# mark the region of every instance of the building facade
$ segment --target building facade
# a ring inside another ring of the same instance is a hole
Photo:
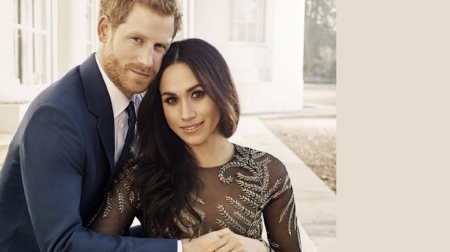
[[[297,111],[302,108],[303,66],[304,0],[180,0],[183,6],[184,29],[175,39],[180,39],[194,37],[201,38],[211,43],[223,54],[231,69],[241,101],[242,114]],[[4,35],[0,42],[0,115],[0,134],[13,134],[32,99],[43,89],[61,77],[70,69],[83,62],[86,57],[97,49],[98,43],[96,32],[99,0],[11,0],[0,2],[0,34]]]

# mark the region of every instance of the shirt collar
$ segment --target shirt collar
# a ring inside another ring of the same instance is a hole
[[[104,71],[98,59],[97,54],[95,54],[96,61],[100,70],[102,76],[105,82],[107,90],[109,94],[111,101],[113,112],[114,118],[116,118],[128,105],[131,99],[132,100],[134,101],[133,95],[130,99],[120,91],[117,87],[109,78]]]

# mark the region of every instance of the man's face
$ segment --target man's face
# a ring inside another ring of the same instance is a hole
[[[162,16],[153,11],[135,3],[124,23],[120,24],[110,36],[105,46],[105,50],[103,54],[103,66],[104,70],[113,83],[128,97],[146,90],[158,71],[160,67],[163,56],[168,49],[172,40],[172,36],[174,32],[174,16]]]

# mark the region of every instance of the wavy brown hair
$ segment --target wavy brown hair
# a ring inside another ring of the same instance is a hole
[[[160,15],[167,16],[174,16],[174,32],[173,37],[175,37],[178,31],[182,30],[182,16],[181,7],[178,0],[101,0],[100,4],[99,17],[104,15],[108,16],[112,26],[113,32],[120,24],[124,23],[132,7],[135,3],[139,4],[154,11]]]
[[[192,196],[196,197],[201,184],[197,174],[198,167],[196,159],[188,145],[170,129],[165,118],[162,103],[159,87],[162,74],[167,67],[176,63],[183,62],[189,66],[205,92],[216,104],[220,112],[219,128],[223,135],[228,138],[235,132],[238,123],[240,112],[238,96],[228,65],[218,50],[205,41],[198,39],[188,39],[172,43],[163,59],[161,68],[143,99],[138,112],[137,135],[140,148],[137,156],[130,165],[137,166],[132,187],[141,191],[141,208],[143,219],[142,225],[145,233],[150,237],[181,238],[183,234],[180,224],[194,229],[194,236],[199,235],[201,218],[192,205]],[[183,222],[182,211],[190,213],[197,221],[197,225]]]

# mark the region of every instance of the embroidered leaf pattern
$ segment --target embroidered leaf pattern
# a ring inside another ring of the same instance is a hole
[[[269,206],[276,206],[264,212],[270,220],[271,230],[267,229],[268,233],[268,243],[272,251],[300,251],[300,238],[295,211],[295,202],[293,194],[291,181],[283,165],[272,156],[266,153],[234,144],[235,152],[232,160],[214,170],[205,177],[211,180],[208,193],[200,189],[199,195],[190,194],[192,206],[195,212],[199,214],[201,223],[188,212],[182,210],[180,219],[175,220],[176,224],[184,233],[184,237],[196,237],[220,228],[228,228],[235,233],[252,238],[261,239],[263,227],[263,212]],[[110,191],[104,204],[101,208],[103,217],[108,217],[111,211],[117,211],[121,214],[125,211],[124,207],[131,204],[125,204],[126,199],[135,207],[139,209],[141,199],[139,190],[131,190],[130,185],[133,180],[133,171],[138,167],[132,167],[122,171],[114,182],[114,191]],[[212,190],[216,189],[223,193],[216,194]],[[280,241],[280,232],[283,236]],[[277,216],[272,216],[273,212]]]
[[[220,213],[225,220],[223,221],[228,224],[229,224],[236,229],[239,230],[240,233],[244,233],[245,232],[245,228],[241,225],[230,215],[228,213],[223,206],[224,205],[218,205],[218,209]],[[222,220],[218,220],[219,224],[223,223]]]
[[[261,236],[262,224],[262,220],[261,216],[264,208],[270,201],[276,198],[292,186],[288,176],[281,187],[282,179],[278,179],[270,186],[270,176],[269,169],[270,159],[265,157],[265,153],[256,150],[235,145],[236,151],[234,158],[237,161],[229,162],[223,166],[219,171],[219,180],[227,184],[235,182],[241,187],[242,194],[238,195],[238,200],[226,195],[226,199],[235,209],[232,214],[228,213],[226,209],[221,205],[217,206],[223,219],[217,220],[221,227],[225,227],[237,230],[241,233],[254,238],[258,238]],[[237,172],[234,179],[233,175],[226,176],[226,171],[232,167],[244,169],[251,173],[245,175],[241,172]],[[293,203],[293,196],[292,199],[292,204],[290,204],[283,209],[283,217],[289,210],[289,217],[294,213],[292,209]],[[290,226],[288,225],[287,230],[291,235]]]

